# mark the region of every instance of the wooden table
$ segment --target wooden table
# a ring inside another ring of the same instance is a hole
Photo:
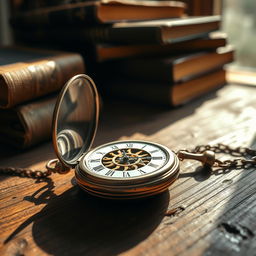
[[[95,256],[114,255],[140,256],[187,255],[255,255],[256,236],[256,175],[255,168],[246,170],[240,169],[225,173],[213,173],[210,177],[196,171],[200,165],[194,161],[183,161],[181,165],[181,173],[179,179],[163,194],[143,200],[120,202],[95,198],[88,195],[77,187],[72,172],[66,175],[53,175],[51,179],[39,181],[26,178],[1,176],[0,189],[1,193],[0,210],[0,241],[2,249],[1,255],[24,255],[29,256],[54,255],[58,256],[73,255],[91,255]],[[200,144],[215,144],[221,142],[233,147],[240,146],[255,147],[256,121],[256,88],[236,85],[228,85],[217,91],[177,109],[164,109],[159,107],[147,106],[115,102],[105,104],[95,145],[118,139],[145,139],[163,144],[174,150],[190,148]],[[1,148],[1,165],[37,168],[42,169],[47,160],[55,157],[50,142],[25,152],[18,153],[6,148]],[[221,155],[221,159],[230,157]]]

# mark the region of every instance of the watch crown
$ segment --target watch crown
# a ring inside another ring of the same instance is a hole
[[[177,155],[180,160],[189,159],[197,160],[198,161],[202,162],[203,165],[206,165],[213,166],[215,162],[215,153],[212,151],[208,150],[204,152],[199,154],[187,152],[188,151],[179,151]]]

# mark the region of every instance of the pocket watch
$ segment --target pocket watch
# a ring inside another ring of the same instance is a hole
[[[96,87],[92,79],[86,75],[82,74],[74,77],[66,83],[58,97],[53,117],[53,144],[58,160],[53,160],[48,163],[48,169],[56,169],[56,162],[60,171],[75,169],[75,175],[77,183],[81,188],[91,194],[101,197],[119,199],[127,199],[144,197],[160,193],[167,189],[177,178],[179,173],[179,160],[188,159],[196,159],[208,165],[212,165],[216,162],[214,152],[209,150],[204,150],[197,154],[186,151],[180,151],[176,154],[165,146],[152,142],[137,140],[116,141],[101,145],[91,150],[91,147],[96,133],[99,115],[99,100]]]
[[[91,146],[95,137],[96,133],[99,115],[99,99],[96,87],[92,79],[86,75],[82,74],[76,76],[69,80],[63,88],[57,100],[53,116],[53,134],[52,134],[54,149],[59,160],[52,160],[47,164],[47,168],[51,170],[56,169],[56,164],[59,165],[59,170],[64,172],[74,168],[77,183],[81,188],[91,194],[96,195],[101,197],[122,199],[127,198],[138,198],[156,194],[166,190],[173,181],[177,178],[179,171],[179,161],[177,156],[165,146],[151,142],[135,140],[116,141],[101,145],[91,150]]]
[[[53,172],[57,172],[62,174],[74,169],[77,184],[84,190],[93,195],[105,198],[118,199],[129,199],[146,197],[160,193],[164,191],[178,178],[179,172],[179,161],[185,159],[194,159],[200,161],[205,165],[210,166],[216,166],[223,169],[238,168],[242,167],[247,168],[256,164],[256,151],[248,148],[240,148],[232,149],[228,146],[220,144],[216,146],[197,146],[193,151],[183,150],[176,153],[164,146],[153,142],[138,140],[113,141],[95,148],[91,149],[96,133],[99,115],[99,99],[96,87],[92,79],[88,75],[81,74],[75,76],[68,81],[62,89],[57,99],[53,116],[53,127],[52,132],[53,144],[57,159],[50,160],[46,165],[47,171],[45,172],[14,168],[0,168],[0,171],[7,173],[15,173],[19,175],[40,178],[48,176]],[[218,153],[220,152],[243,157],[250,156],[252,159],[237,159],[224,161],[216,160],[214,152]]]

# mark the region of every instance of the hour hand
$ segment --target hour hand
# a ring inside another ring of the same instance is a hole
[[[125,150],[121,150],[122,156],[123,157],[127,156]]]

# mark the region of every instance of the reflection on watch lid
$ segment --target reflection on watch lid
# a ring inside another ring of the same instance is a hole
[[[59,95],[55,108],[53,118],[53,142],[55,151],[59,159],[65,166],[74,167],[81,155],[89,150],[93,142],[96,132],[98,122],[99,110],[99,103],[97,89],[92,79],[86,75],[82,74],[73,77],[66,83]]]

